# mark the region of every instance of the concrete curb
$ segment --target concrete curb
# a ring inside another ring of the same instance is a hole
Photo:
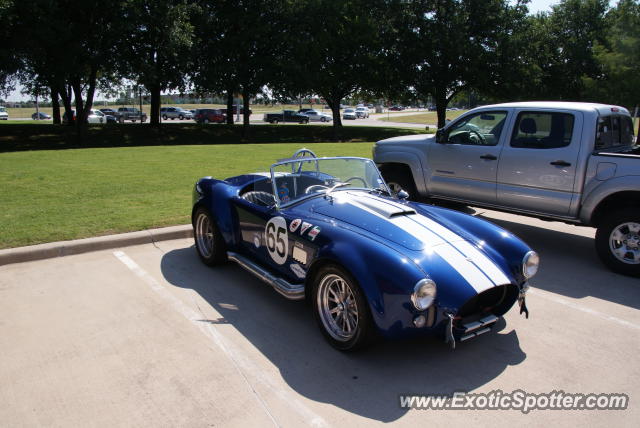
[[[127,233],[74,240],[49,243],[23,247],[0,250],[0,266],[4,265],[84,253],[128,246],[146,244],[167,240],[193,237],[193,230],[190,224],[170,227],[146,230]]]

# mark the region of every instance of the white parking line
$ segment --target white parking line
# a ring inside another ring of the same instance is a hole
[[[245,373],[249,374],[269,389],[277,396],[290,408],[303,418],[308,425],[316,427],[325,427],[330,426],[327,422],[301,402],[289,391],[280,386],[251,361],[248,355],[227,339],[217,330],[213,324],[201,322],[202,316],[175,296],[122,251],[114,251],[114,255],[137,276],[147,283],[153,290],[170,303],[174,310],[181,314],[217,345],[225,354],[235,367],[253,393],[260,405],[271,419],[275,426],[280,426],[269,409],[267,404],[249,381]],[[223,318],[215,309],[211,309],[216,317]]]
[[[640,330],[640,325],[612,316],[606,314],[574,303],[556,296],[551,293],[530,287],[529,293],[547,300],[553,301],[553,302],[564,305],[573,309],[581,311],[600,318],[609,321],[634,329]]]

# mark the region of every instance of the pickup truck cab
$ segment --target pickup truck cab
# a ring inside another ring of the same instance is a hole
[[[280,122],[291,122],[305,124],[309,122],[309,117],[303,114],[298,113],[292,110],[284,110],[283,112],[277,113],[268,113],[263,116],[263,121],[274,124],[278,124]]]
[[[632,120],[627,109],[618,106],[575,102],[521,102],[485,106],[471,110],[437,131],[435,136],[421,135],[388,139],[377,142],[373,150],[373,156],[388,184],[396,190],[403,189],[414,199],[424,198],[447,200],[565,222],[596,227],[596,249],[602,261],[614,271],[640,277],[640,149],[635,144]]]

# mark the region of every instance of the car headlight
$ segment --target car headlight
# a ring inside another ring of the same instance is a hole
[[[525,254],[523,261],[523,274],[526,279],[533,277],[537,273],[539,264],[539,258],[538,254],[534,251],[530,251]]]
[[[411,296],[411,300],[415,308],[421,311],[426,309],[430,307],[433,303],[435,299],[436,295],[436,286],[435,282],[430,279],[423,279],[418,281],[414,287],[414,291]]]

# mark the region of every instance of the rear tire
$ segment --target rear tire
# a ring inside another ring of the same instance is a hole
[[[193,226],[195,246],[198,254],[203,263],[209,266],[214,266],[226,262],[227,258],[226,245],[224,240],[215,221],[207,209],[201,207],[196,210]]]
[[[168,117],[166,116],[168,115],[164,115],[163,114],[162,119],[166,121]]]
[[[382,174],[393,195],[396,196],[398,191],[401,189],[408,193],[410,200],[417,201],[419,197],[415,184],[411,176],[407,177],[407,173],[399,168],[382,169]]]
[[[635,276],[640,276],[640,210],[629,208],[611,212],[613,213],[607,215],[597,228],[595,240],[596,251],[601,260],[607,267],[613,271],[624,275]]]
[[[276,119],[274,119],[271,121],[271,123],[276,125],[280,122]]]
[[[375,337],[375,327],[370,312],[368,303],[364,294],[353,277],[344,269],[336,265],[328,265],[321,268],[314,277],[313,282],[312,295],[314,316],[322,333],[327,341],[335,348],[341,351],[354,351],[370,344]]]

